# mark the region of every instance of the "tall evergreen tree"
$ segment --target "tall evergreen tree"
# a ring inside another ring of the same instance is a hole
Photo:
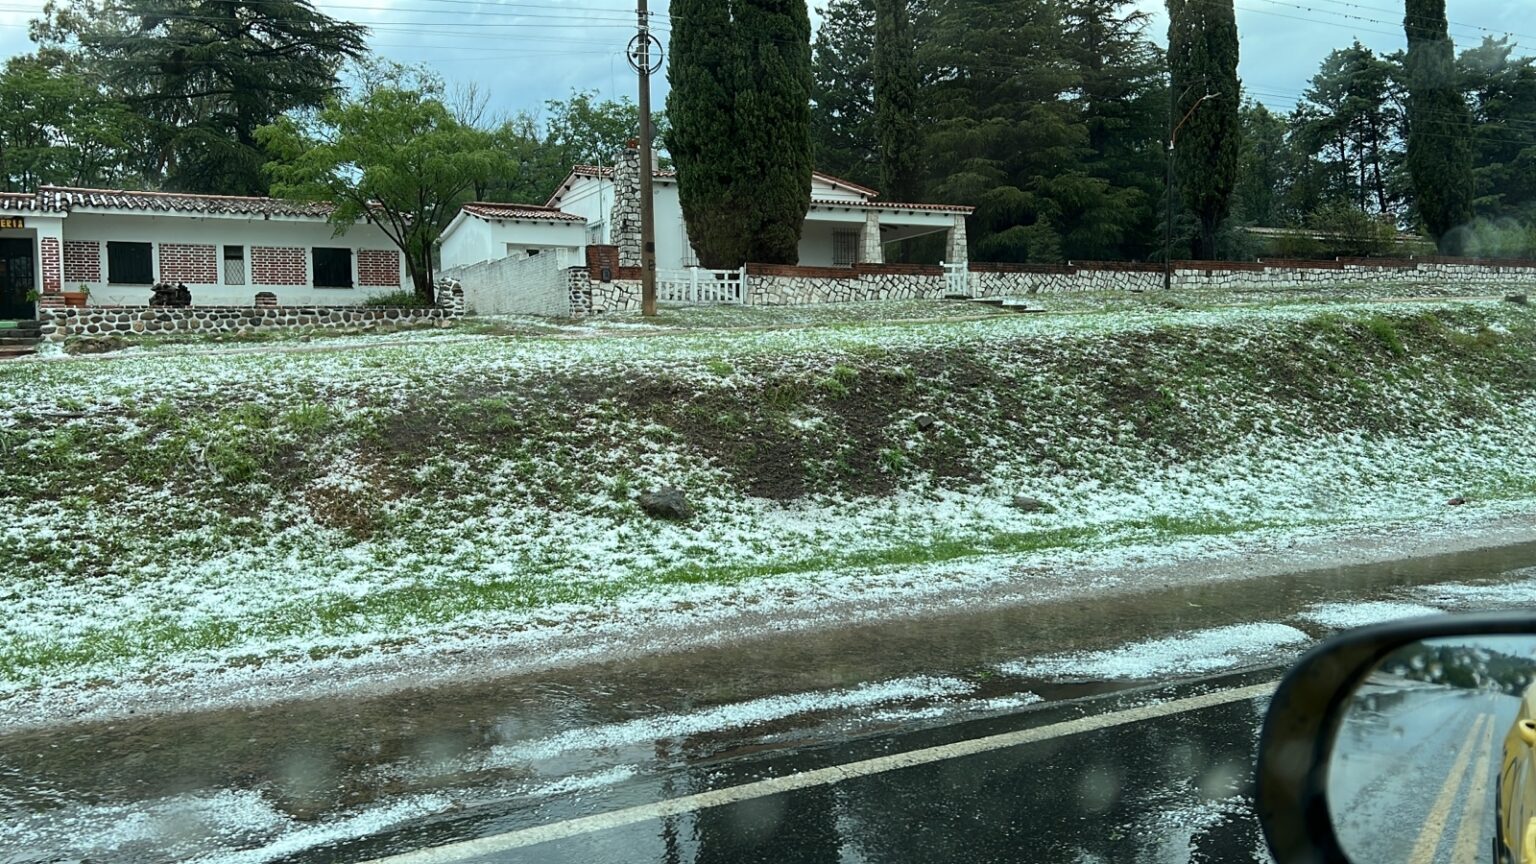
[[[256,139],[256,130],[292,110],[317,108],[338,90],[337,72],[345,61],[365,56],[365,28],[325,16],[306,0],[122,0],[104,14],[88,0],[78,0],[72,7],[49,10],[51,17],[35,26],[33,35],[49,42],[78,45],[88,66],[96,68],[116,99],[149,125],[150,137],[144,173],[146,181],[179,191],[245,194],[265,194],[268,182],[262,170],[268,155]]]
[[[831,0],[821,11],[822,20],[813,45],[812,135],[814,164],[821,170],[873,187],[882,184],[875,126],[874,63],[875,0]]]
[[[745,168],[735,182],[748,194],[748,259],[763,263],[797,263],[801,233],[810,202],[811,175],[813,170],[810,130],[811,71],[810,22],[806,0],[737,0],[737,33],[744,62],[743,86],[736,99],[736,136]]]
[[[1169,0],[1169,62],[1175,122],[1185,123],[1177,136],[1176,171],[1185,203],[1199,221],[1197,258],[1216,258],[1218,230],[1229,212],[1237,177],[1241,142],[1239,122],[1241,86],[1237,76],[1239,44],[1232,0]]]
[[[1464,51],[1457,60],[1463,85],[1470,98],[1475,124],[1473,135],[1475,197],[1474,208],[1478,215],[1490,218],[1511,218],[1536,226],[1536,57],[1513,57],[1514,45],[1506,38],[1486,37],[1481,45]]]
[[[669,79],[668,114],[672,129],[666,142],[679,174],[680,199],[689,235],[702,263],[710,267],[735,267],[749,260],[767,263],[796,263],[800,236],[809,203],[812,156],[810,126],[811,62],[809,13],[803,0],[676,0],[671,11],[674,22]]]
[[[917,114],[919,78],[910,19],[909,0],[876,0],[874,63],[875,122],[879,145],[881,186],[886,198],[897,201],[915,201],[920,194],[921,162],[920,129]]]
[[[1282,223],[1283,203],[1286,188],[1285,139],[1287,128],[1285,117],[1276,115],[1262,104],[1250,102],[1243,104],[1240,119],[1244,139],[1240,155],[1238,180],[1234,193],[1234,215],[1244,223],[1267,227],[1277,227]]]
[[[1455,230],[1471,221],[1474,189],[1472,168],[1471,115],[1457,80],[1453,43],[1449,36],[1444,0],[1406,0],[1405,29],[1408,47],[1404,62],[1408,89],[1406,118],[1407,136],[1407,167],[1411,178],[1418,212],[1429,234],[1447,255],[1461,252]]]
[[[667,74],[670,87],[666,110],[672,126],[665,142],[678,172],[679,195],[687,233],[703,267],[722,269],[740,266],[748,258],[748,225],[744,209],[749,199],[738,189],[745,161],[737,159],[741,150],[736,140],[736,95],[742,90],[745,72],[730,3],[719,0],[672,0],[670,13],[674,21]]]

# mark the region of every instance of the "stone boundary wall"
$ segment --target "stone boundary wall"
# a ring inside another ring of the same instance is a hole
[[[1470,294],[1536,287],[1536,261],[1419,258],[1411,259],[1270,260],[1249,262],[1173,262],[1172,289],[1181,290],[1273,291],[1367,287],[1410,290],[1423,287]],[[848,267],[811,267],[747,264],[748,305],[796,305],[874,300],[937,298],[951,292],[951,280],[941,266],[861,263]],[[965,293],[975,297],[1028,295],[1036,293],[1162,290],[1163,265],[1133,262],[1083,262],[1060,265],[971,262],[967,269]],[[595,245],[587,247],[587,267],[571,270],[571,316],[638,309],[641,305],[639,268],[620,266],[616,248]],[[583,269],[589,284],[585,291],[579,286]]]
[[[41,335],[46,343],[61,343],[70,338],[98,338],[149,334],[160,335],[193,333],[213,335],[257,332],[294,328],[339,329],[412,328],[442,326],[463,315],[462,293],[447,285],[439,306],[418,308],[397,307],[375,308],[356,306],[307,306],[237,307],[199,306],[180,308],[153,308],[141,306],[98,306],[41,310]]]

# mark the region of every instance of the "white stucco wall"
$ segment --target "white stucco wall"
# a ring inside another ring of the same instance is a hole
[[[148,303],[150,287],[141,285],[124,286],[107,284],[106,241],[153,242],[153,270],[158,279],[160,244],[206,244],[218,247],[217,284],[189,284],[195,305],[250,305],[258,291],[270,291],[282,305],[356,304],[371,296],[396,292],[409,285],[403,257],[399,256],[399,283],[390,287],[364,287],[358,285],[357,254],[359,250],[398,251],[395,246],[378,226],[358,223],[337,236],[335,226],[316,220],[153,214],[95,213],[76,210],[63,220],[64,241],[100,241],[101,281],[87,284],[92,305],[135,305]],[[252,246],[306,248],[308,284],[288,286],[257,285],[252,278]],[[315,247],[339,247],[352,249],[354,287],[350,288],[313,288],[313,261],[309,250]],[[245,284],[225,286],[221,247],[228,245],[245,246]],[[78,290],[79,280],[65,279],[65,291]]]
[[[534,220],[489,220],[474,216],[465,217],[443,240],[440,252],[441,268],[445,270],[508,257],[523,258],[532,250],[577,253],[584,247],[586,230],[583,224],[572,222],[554,222]]]
[[[440,269],[446,270],[493,259],[490,224],[470,216],[460,220],[442,237],[439,252]]]

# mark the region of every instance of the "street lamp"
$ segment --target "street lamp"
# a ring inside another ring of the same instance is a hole
[[[1173,204],[1174,158],[1175,145],[1178,132],[1204,102],[1219,97],[1218,93],[1207,93],[1194,102],[1177,125],[1173,124],[1173,110],[1175,105],[1180,102],[1197,86],[1204,83],[1204,79],[1188,86],[1178,98],[1170,101],[1169,114],[1170,130],[1167,145],[1167,175],[1165,191],[1166,206],[1164,246],[1163,289],[1171,290],[1171,236],[1174,208]]]

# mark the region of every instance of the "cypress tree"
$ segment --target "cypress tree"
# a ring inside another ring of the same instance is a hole
[[[1444,253],[1457,254],[1461,251],[1453,231],[1472,218],[1473,183],[1470,111],[1458,88],[1453,45],[1449,37],[1444,0],[1406,0],[1405,28],[1408,46],[1404,62],[1408,91],[1406,116],[1407,136],[1407,165],[1415,194],[1417,207],[1424,225]]]
[[[801,230],[809,205],[812,152],[810,128],[811,63],[809,14],[804,0],[674,0],[670,13],[674,21],[669,78],[668,118],[672,129],[666,143],[678,171],[680,199],[689,235],[703,265],[714,268],[734,268],[748,261],[796,264]]]
[[[687,233],[703,267],[722,269],[739,267],[747,258],[750,230],[746,220],[748,199],[738,193],[739,172],[746,166],[738,161],[735,102],[744,79],[741,54],[730,4],[721,0],[671,0],[673,25],[667,76],[671,88],[666,102],[669,125],[666,144],[678,174],[679,195]]]
[[[747,260],[765,263],[797,264],[799,243],[810,200],[811,175],[813,168],[809,110],[812,86],[809,13],[805,0],[736,0],[736,31],[744,59],[742,85],[736,99],[736,147],[744,169],[737,180],[748,213]]]
[[[876,133],[879,146],[882,190],[889,199],[897,201],[914,201],[919,197],[920,151],[919,131],[916,114],[917,106],[918,75],[907,0],[877,0],[875,8],[874,83]]]
[[[1176,169],[1185,204],[1199,220],[1198,258],[1216,258],[1216,233],[1229,212],[1238,172],[1241,143],[1239,118],[1240,84],[1237,75],[1239,55],[1238,38],[1232,0],[1169,0],[1169,62],[1175,124],[1189,115],[1177,136]],[[1199,102],[1208,93],[1217,97]]]

